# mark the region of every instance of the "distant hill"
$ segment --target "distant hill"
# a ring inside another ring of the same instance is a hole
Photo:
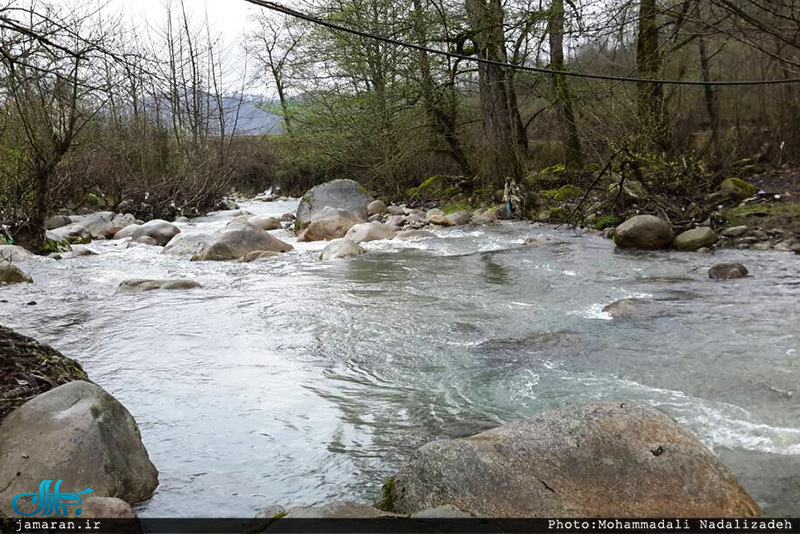
[[[284,132],[284,126],[282,117],[268,111],[274,104],[270,101],[257,96],[245,95],[241,102],[241,106],[237,122],[236,115],[236,109],[240,101],[239,96],[229,96],[223,97],[223,107],[225,111],[226,127],[228,134],[236,122],[236,135],[258,135],[279,134]]]
[[[269,111],[274,105],[272,101],[256,95],[244,95],[241,99],[241,107],[237,116],[237,108],[240,103],[240,95],[222,96],[222,106],[225,117],[225,123],[226,135],[230,135],[235,125],[235,136],[251,136],[280,134],[284,132],[283,117]],[[203,106],[208,105],[211,109],[211,115],[209,119],[209,128],[212,134],[218,135],[220,131],[218,116],[219,111],[216,100],[213,96],[209,95],[203,99]],[[171,116],[169,109],[169,101],[165,98],[160,104],[167,107],[166,113],[162,106],[162,112],[167,118]]]

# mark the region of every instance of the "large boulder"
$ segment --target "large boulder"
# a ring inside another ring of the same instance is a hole
[[[0,424],[12,409],[23,404],[27,400],[60,385],[76,380],[87,380],[87,376],[80,364],[47,345],[17,333],[0,325],[0,400]]]
[[[198,232],[190,233],[182,232],[174,237],[164,248],[162,252],[166,254],[181,255],[194,255],[202,253],[203,250],[215,240],[214,234]]]
[[[143,237],[149,237],[155,240],[159,245],[164,246],[168,244],[173,238],[181,232],[179,228],[171,223],[158,219],[154,219],[142,225],[131,225],[121,230],[114,235],[114,239],[122,239],[130,236],[134,240]]]
[[[269,216],[242,216],[235,218],[230,222],[229,221],[228,226],[245,223],[256,228],[264,231],[277,230],[282,229],[282,226],[280,222],[277,218]]]
[[[320,259],[324,261],[326,260],[346,258],[354,257],[366,253],[366,250],[352,240],[346,238],[333,241],[327,245],[320,255]]]
[[[308,225],[298,237],[298,241],[305,242],[335,239],[341,238],[355,225],[363,222],[363,220],[353,213],[349,211],[336,208],[327,207],[315,214]]]
[[[601,403],[578,405],[543,413],[529,419],[495,428],[472,437],[434,442],[423,446],[385,487],[384,502],[390,503],[393,512],[409,513],[448,504],[477,516],[500,517],[747,517],[760,515],[759,507],[725,466],[691,434],[666,415],[650,407],[636,403]]]
[[[387,210],[387,206],[382,200],[376,200],[372,202],[367,206],[367,214],[370,216],[383,214],[382,213]]]
[[[715,279],[723,279],[723,280],[744,278],[748,276],[748,271],[745,266],[739,263],[721,263],[711,267],[708,272],[710,278]]]
[[[113,238],[116,233],[122,229],[135,224],[135,219],[131,214],[123,215],[119,215],[109,211],[97,212],[78,217],[73,217],[74,222],[82,225],[87,228],[94,239],[100,239]]]
[[[35,492],[43,480],[63,481],[61,492],[76,492],[91,488],[90,497],[117,497],[131,504],[151,497],[158,484],[158,472],[151,462],[142,442],[139,430],[132,416],[118,401],[98,386],[84,381],[74,381],[58,387],[36,397],[15,410],[0,424],[0,480],[5,481],[0,488],[0,509],[7,514],[12,513],[11,500],[18,494]],[[16,504],[22,513],[31,513],[37,508],[29,499],[21,499]],[[70,512],[74,514],[75,508],[70,506]]]
[[[298,207],[296,215],[297,226],[301,229],[311,223],[314,217],[328,207],[351,212],[361,220],[366,220],[368,213],[368,206],[372,200],[363,187],[353,180],[343,179],[338,179],[315,187],[308,191],[303,197]]]
[[[694,251],[705,247],[709,247],[715,243],[718,238],[716,233],[710,227],[701,227],[686,231],[680,234],[675,238],[674,243],[675,248],[682,251]]]
[[[351,227],[345,235],[345,238],[350,239],[356,243],[378,240],[388,239],[392,239],[397,233],[395,229],[387,225],[376,222],[369,222],[355,225]]]
[[[32,283],[33,279],[22,271],[20,268],[13,264],[7,263],[5,264],[0,264],[0,285],[23,283]]]
[[[738,178],[728,178],[722,182],[719,192],[725,199],[736,201],[741,201],[754,195],[758,191],[757,187]]]
[[[45,221],[45,227],[47,230],[51,230],[65,226],[70,225],[73,221],[69,216],[61,215],[55,215],[57,216],[48,217]]]
[[[67,252],[72,250],[71,244],[66,238],[60,237],[51,231],[46,231],[45,240],[45,250],[50,253]]]
[[[118,288],[118,292],[140,292],[156,290],[181,290],[198,288],[202,286],[197,281],[179,279],[173,280],[160,280],[138,279],[132,279],[121,282]]]
[[[287,252],[293,249],[292,245],[286,243],[266,232],[248,225],[234,225],[213,236],[213,238],[203,250],[191,259],[202,261],[224,261],[241,259],[251,252],[259,251]]]
[[[33,259],[34,255],[22,247],[15,245],[0,245],[0,263],[20,263],[29,261]]]
[[[64,240],[71,244],[84,244],[92,241],[92,235],[88,228],[78,222],[49,231],[48,233],[54,241]]]
[[[473,215],[471,211],[458,211],[447,216],[447,219],[455,226],[460,226],[468,224],[471,220]]]
[[[667,248],[673,243],[674,237],[670,225],[658,217],[650,215],[639,215],[631,218],[617,227],[614,236],[614,241],[617,247],[647,250],[657,250]]]

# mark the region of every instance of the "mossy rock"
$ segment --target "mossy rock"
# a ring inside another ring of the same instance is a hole
[[[558,190],[554,196],[554,200],[561,202],[570,198],[576,197],[581,194],[581,190],[579,187],[569,184],[563,186]]]
[[[462,211],[472,211],[473,207],[471,205],[468,200],[462,199],[454,199],[441,207],[442,211],[447,215],[457,212]]]
[[[48,345],[42,344],[31,338],[18,334],[10,329],[0,326],[0,400],[0,422],[14,409],[23,404],[35,396],[72,381],[80,380],[90,381],[79,363],[63,355]]]
[[[724,198],[737,201],[741,201],[754,195],[758,191],[757,187],[738,178],[728,178],[720,185],[720,192]]]
[[[599,230],[603,230],[607,228],[614,227],[622,222],[620,218],[614,215],[603,215],[598,217],[595,223],[595,229]]]
[[[376,503],[375,507],[379,510],[387,512],[393,512],[394,508],[394,499],[393,490],[395,478],[389,477],[382,486],[380,500]]]

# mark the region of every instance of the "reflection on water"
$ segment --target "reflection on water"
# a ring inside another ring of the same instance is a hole
[[[296,250],[272,261],[253,263],[207,263],[161,254],[158,248],[103,241],[90,245],[101,255],[60,261],[42,260],[28,268],[37,283],[0,289],[0,321],[80,359],[93,379],[123,401],[139,422],[147,449],[160,472],[161,485],[153,499],[141,506],[142,516],[248,516],[267,504],[308,505],[333,500],[372,500],[381,484],[419,445],[437,438],[462,436],[569,402],[598,399],[638,399],[663,409],[689,427],[733,469],[769,514],[800,514],[800,359],[797,259],[791,254],[726,251],[714,255],[615,252],[611,243],[596,236],[551,231],[516,222],[495,228],[444,229],[437,239],[365,243],[370,254],[354,259],[322,263],[316,258],[325,243],[296,243],[282,230],[274,234],[295,244]],[[202,290],[117,295],[116,285],[128,278],[191,278],[203,284]],[[754,277],[731,282],[710,281],[704,271],[710,262],[742,261]],[[645,301],[638,315],[613,321],[602,307],[621,298]],[[210,217],[183,225],[183,231],[209,231],[225,227],[226,218]],[[297,203],[247,204],[257,214],[279,215],[295,208]]]

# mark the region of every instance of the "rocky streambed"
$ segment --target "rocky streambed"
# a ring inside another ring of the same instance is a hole
[[[626,480],[641,483],[701,467],[716,475],[721,490],[686,513],[708,513],[796,515],[800,466],[799,364],[797,255],[721,248],[710,254],[622,250],[595,232],[570,232],[518,222],[496,223],[494,212],[448,214],[365,204],[363,213],[330,211],[324,200],[298,224],[285,214],[296,212],[297,201],[245,202],[240,208],[199,219],[134,226],[127,236],[84,244],[86,252],[61,252],[61,260],[27,257],[22,251],[3,249],[32,280],[0,288],[0,322],[77,358],[92,380],[118,399],[135,419],[160,483],[153,496],[137,506],[141,516],[251,516],[271,503],[290,509],[350,500],[370,506],[379,501],[398,514],[455,504],[462,513],[493,514],[470,504],[477,494],[428,493],[419,472],[432,472],[460,488],[459,470],[430,453],[432,447],[480,459],[480,441],[459,440],[500,425],[512,424],[487,436],[528,449],[517,421],[537,415],[536,428],[550,428],[553,446],[536,453],[558,458],[574,440],[599,443],[596,454],[618,464]],[[580,475],[534,470],[540,481],[528,490],[582,503]],[[744,264],[749,276],[733,280],[712,280],[708,269],[717,263]],[[114,214],[94,233],[109,238],[124,230]],[[618,430],[612,437],[590,430],[597,419]],[[553,416],[547,412],[571,404],[595,407]],[[671,485],[654,485],[652,502],[664,501]],[[547,422],[553,418],[573,418],[575,426],[560,430]],[[509,472],[474,473],[474,480],[496,480]],[[628,507],[625,514],[650,513],[662,509]],[[558,511],[567,514],[589,513],[575,504]],[[439,470],[415,469],[415,465],[436,465]]]

